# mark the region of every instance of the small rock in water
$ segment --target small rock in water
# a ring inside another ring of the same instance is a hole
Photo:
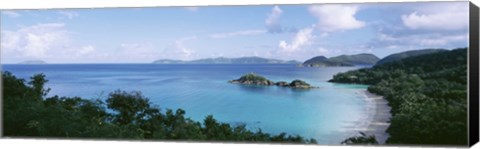
[[[238,79],[229,81],[230,83],[234,83],[250,85],[262,85],[267,86],[274,85],[283,87],[287,87],[299,89],[302,89],[319,88],[317,87],[312,86],[304,81],[296,79],[290,83],[289,83],[285,81],[274,82],[269,80],[262,76],[253,73],[249,73],[245,75],[244,75]]]

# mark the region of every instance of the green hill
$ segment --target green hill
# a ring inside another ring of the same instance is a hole
[[[365,68],[334,75],[330,82],[369,84],[368,90],[373,93],[381,95],[385,97],[391,107],[391,124],[387,130],[390,136],[386,142],[390,144],[453,145],[467,145],[468,141],[467,116],[467,48],[461,48],[448,51],[438,51],[428,54],[417,55],[386,63],[380,63],[371,68]]]
[[[366,65],[372,65],[376,63],[379,59],[379,58],[372,54],[358,54],[354,55],[342,55],[334,57],[328,58],[324,56],[320,56],[314,57],[306,61],[302,64],[303,66],[312,67],[319,67],[340,66],[345,66]]]
[[[380,60],[378,57],[372,54],[368,54],[364,53],[363,54],[349,55],[342,55],[334,57],[329,58],[329,60],[335,62],[344,63],[352,65],[372,65],[376,63]]]
[[[413,50],[399,53],[393,54],[390,55],[378,61],[376,64],[382,64],[399,60],[410,57],[424,55],[424,54],[428,54],[440,52],[444,52],[448,50],[444,49],[423,49],[421,50]]]

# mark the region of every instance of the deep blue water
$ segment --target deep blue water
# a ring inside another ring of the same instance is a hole
[[[292,65],[175,65],[135,64],[49,64],[47,65],[2,65],[2,69],[11,72],[18,77],[27,79],[35,73],[44,73],[49,81],[46,86],[52,89],[49,95],[72,96],[78,96],[90,99],[106,99],[109,93],[117,89],[128,91],[136,90],[140,91],[154,103],[164,110],[168,108],[173,109],[181,108],[186,110],[186,115],[197,121],[201,121],[208,115],[213,115],[217,120],[233,124],[246,123],[248,128],[253,130],[260,129],[265,132],[276,134],[282,132],[315,138],[321,144],[338,144],[350,134],[355,133],[351,128],[360,119],[365,116],[365,97],[359,92],[367,87],[360,85],[335,84],[326,82],[335,74],[358,68],[354,67],[334,67],[318,68],[298,67]],[[291,81],[295,79],[301,79],[320,89],[302,90],[270,86],[266,87],[231,84],[226,81],[236,79],[245,74],[251,72],[259,74],[273,81]]]

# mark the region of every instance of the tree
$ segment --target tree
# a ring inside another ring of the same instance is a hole
[[[112,109],[117,112],[118,112],[118,115],[116,116],[114,121],[122,125],[133,124],[142,119],[144,117],[140,117],[141,114],[147,111],[150,107],[149,99],[145,97],[139,92],[134,91],[130,93],[128,93],[124,91],[117,90],[111,93],[110,93],[108,98],[106,101],[108,108]]]
[[[32,85],[33,94],[36,95],[34,98],[39,100],[43,98],[42,97],[46,96],[50,90],[50,88],[45,89],[43,85],[49,81],[46,79],[45,80],[45,75],[42,73],[39,74],[36,74],[30,78],[32,80],[28,83],[31,85]]]
[[[340,143],[346,145],[362,144],[366,144],[371,145],[378,144],[378,143],[374,135],[370,135],[368,136],[363,132],[359,132],[361,136],[357,136],[348,138]]]

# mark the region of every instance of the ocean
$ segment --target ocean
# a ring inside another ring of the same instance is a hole
[[[304,137],[317,139],[319,144],[336,144],[356,133],[355,128],[362,119],[366,117],[366,104],[365,95],[361,93],[368,87],[364,85],[339,84],[327,82],[334,74],[356,69],[360,67],[324,67],[320,68],[300,67],[290,64],[258,64],[254,65],[238,64],[170,64],[166,65],[156,64],[42,64],[38,65],[4,64],[2,70],[11,72],[18,77],[27,79],[36,73],[44,73],[49,80],[45,86],[52,89],[47,96],[57,95],[62,96],[77,96],[88,99],[100,99],[105,100],[110,92],[118,89],[126,91],[140,91],[155,105],[161,108],[164,113],[166,109],[185,109],[187,117],[197,121],[202,121],[208,115],[213,115],[218,121],[236,125],[241,123],[246,124],[249,130],[260,130],[273,134],[278,134],[282,132],[293,135],[300,135]],[[261,75],[273,81],[291,81],[299,78],[318,88],[307,90],[295,89],[273,86],[252,86],[228,83],[229,80],[237,79],[243,75],[251,72]]]

